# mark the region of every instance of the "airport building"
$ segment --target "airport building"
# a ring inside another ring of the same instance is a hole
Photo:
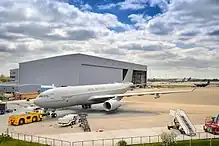
[[[19,80],[19,69],[17,68],[15,69],[11,69],[10,72],[10,78],[12,82],[18,82]]]
[[[133,78],[132,82],[136,84],[147,83],[147,66],[143,65],[114,60],[110,59],[93,56],[82,54],[72,54],[60,56],[25,62],[19,63],[19,84],[31,84],[50,85],[54,84],[56,86],[82,85],[83,85],[121,82],[124,78],[128,69],[132,69],[134,70],[133,74]]]

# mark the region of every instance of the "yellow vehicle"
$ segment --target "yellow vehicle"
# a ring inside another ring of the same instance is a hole
[[[17,115],[13,115],[8,118],[8,124],[10,125],[14,125],[16,126],[25,124],[30,123],[41,121],[43,120],[43,114],[40,112],[25,112],[27,113]]]

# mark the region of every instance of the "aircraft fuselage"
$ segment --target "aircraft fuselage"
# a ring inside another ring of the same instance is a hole
[[[131,85],[134,85],[131,83],[116,83],[112,84],[104,84],[94,85],[74,86],[65,87],[50,89],[41,93],[37,99],[33,102],[37,105],[44,108],[49,108],[53,109],[66,107],[78,105],[95,104],[105,102],[103,101],[89,101],[88,99],[93,96],[102,95],[116,94],[120,94],[124,93],[129,89]]]

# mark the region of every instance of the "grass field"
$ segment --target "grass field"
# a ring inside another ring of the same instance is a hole
[[[0,146],[48,146],[46,145],[36,143],[28,142],[19,140],[13,139],[11,137],[4,135],[0,135]]]
[[[204,140],[192,140],[191,143],[192,146],[209,146],[211,143],[211,146],[219,146],[219,139],[215,139],[209,140],[211,139],[208,139]],[[190,141],[188,140],[186,141],[179,141],[174,145],[172,146],[188,146],[190,145]],[[130,146],[163,146],[163,144],[161,143],[152,143],[150,144],[143,144],[129,145]]]

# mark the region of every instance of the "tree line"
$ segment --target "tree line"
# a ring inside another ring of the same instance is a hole
[[[10,81],[10,77],[6,76],[2,74],[0,77],[0,82],[4,82],[2,83],[6,82],[9,82]]]

